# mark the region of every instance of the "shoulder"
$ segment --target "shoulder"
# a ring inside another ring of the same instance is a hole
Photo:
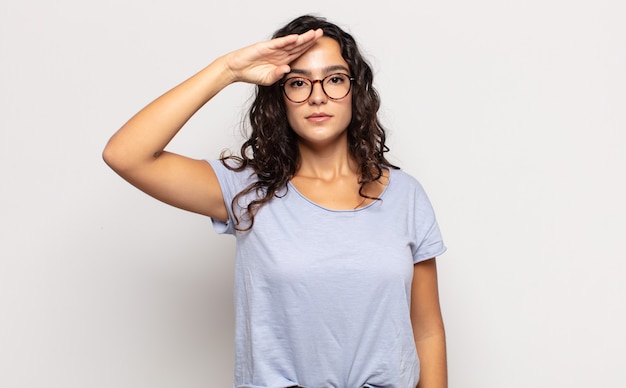
[[[385,195],[387,199],[391,199],[391,202],[395,203],[399,206],[406,206],[420,213],[433,213],[432,204],[426,191],[419,180],[412,175],[402,170],[390,170],[390,178],[388,187]]]
[[[408,190],[415,193],[424,193],[424,189],[422,185],[419,180],[412,175],[408,173],[403,170],[389,168],[389,185],[395,189],[398,189],[406,191]]]
[[[212,160],[206,160],[211,166],[217,177],[222,190],[233,191],[235,194],[251,184],[257,179],[253,169],[249,167],[241,169],[236,160],[228,159],[223,160],[221,159],[216,159]]]
[[[254,171],[251,167],[247,167],[241,168],[241,165],[236,159],[205,159],[205,161],[211,165],[216,174],[221,175],[231,175],[235,176],[246,177],[255,176]]]

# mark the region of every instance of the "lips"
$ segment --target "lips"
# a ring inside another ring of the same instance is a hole
[[[314,113],[306,117],[306,119],[310,121],[316,122],[320,122],[325,121],[331,118],[332,116],[328,114],[324,113]]]

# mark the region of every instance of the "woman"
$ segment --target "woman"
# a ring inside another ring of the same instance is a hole
[[[379,98],[372,84],[372,72],[351,35],[321,17],[302,16],[275,33],[274,38],[226,54],[140,111],[111,138],[104,151],[104,160],[125,179],[148,194],[174,206],[211,217],[217,231],[237,236],[235,293],[237,317],[235,387],[399,387],[439,388],[447,386],[444,330],[439,305],[435,256],[445,251],[430,203],[419,183],[390,164],[383,155],[386,151],[384,131],[377,118]],[[187,120],[222,89],[235,81],[259,85],[250,112],[251,135],[238,156],[224,156],[218,161],[195,160],[163,150]]]

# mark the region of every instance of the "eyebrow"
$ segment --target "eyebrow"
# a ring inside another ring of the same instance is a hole
[[[331,72],[339,70],[343,70],[349,73],[349,69],[342,65],[333,65],[322,69],[322,73],[325,74],[331,73]],[[300,74],[305,75],[310,77],[312,74],[310,71],[302,69],[294,68],[292,68],[290,72],[285,75],[294,74]]]

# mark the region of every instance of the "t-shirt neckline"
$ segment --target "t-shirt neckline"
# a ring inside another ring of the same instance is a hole
[[[352,209],[332,209],[321,205],[313,201],[309,198],[303,194],[292,184],[291,180],[288,181],[287,184],[289,190],[293,190],[296,194],[306,202],[315,207],[331,213],[354,213],[364,211],[375,205],[380,200],[382,200],[389,188],[392,182],[392,173],[393,169],[389,168],[385,168],[389,172],[388,177],[388,181],[383,190],[379,196],[379,200],[374,200],[365,206],[359,207]]]

